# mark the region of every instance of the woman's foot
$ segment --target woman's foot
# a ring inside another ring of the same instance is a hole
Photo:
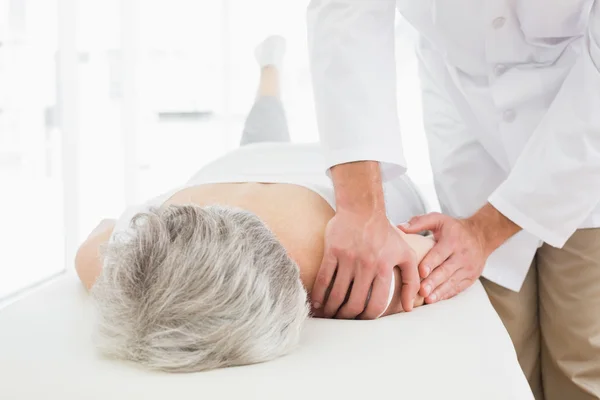
[[[277,35],[273,35],[266,38],[255,48],[254,55],[260,67],[264,68],[268,66],[274,66],[277,70],[282,71],[283,58],[286,48],[286,40],[281,36]]]

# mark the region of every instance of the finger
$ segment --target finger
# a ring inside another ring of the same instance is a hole
[[[358,266],[357,271],[352,284],[350,296],[347,302],[341,307],[336,315],[336,318],[345,319],[353,319],[363,312],[366,306],[370,288],[371,288],[373,281],[374,273],[369,273],[370,270],[364,267]]]
[[[338,311],[345,299],[352,281],[352,277],[353,265],[345,265],[341,260],[337,270],[336,277],[329,295],[325,301],[323,308],[323,316],[326,318],[332,318]]]
[[[324,302],[326,302],[327,298],[328,298],[333,286],[334,282],[335,282],[338,269],[336,268],[332,277],[329,285],[326,290],[324,298]],[[321,303],[321,307],[319,309],[315,309],[314,306],[312,307],[313,311],[313,316],[317,318],[326,318],[323,314],[323,307]]]
[[[380,269],[380,273],[375,276],[373,281],[371,295],[367,305],[363,313],[359,315],[359,319],[373,319],[377,318],[383,314],[387,308],[390,290],[392,269],[382,268],[384,269]]]
[[[422,289],[420,293],[423,297],[427,297],[436,286],[433,286],[431,277],[439,267],[450,258],[453,252],[453,247],[446,241],[442,240],[434,245],[421,261],[419,265],[419,270],[420,276],[424,278],[421,286]]]
[[[401,302],[404,311],[409,312],[413,309],[414,301],[420,289],[420,280],[418,271],[416,258],[412,257],[411,259],[404,262],[398,266],[401,273]]]
[[[461,263],[455,258],[452,257],[445,261],[431,273],[429,277],[424,280],[421,285],[422,288],[421,295],[426,298],[432,294],[438,287],[450,279],[461,267]]]
[[[313,307],[316,311],[320,309],[324,303],[326,298],[326,293],[332,281],[337,265],[337,258],[330,250],[326,249],[324,256],[311,293],[311,298]]]
[[[444,221],[446,217],[442,214],[438,213],[431,213],[424,215],[420,216],[416,216],[406,223],[399,226],[400,229],[406,233],[417,233],[428,230],[432,231],[436,231],[440,228]]]
[[[451,298],[457,295],[469,287],[470,287],[473,281],[469,279],[465,273],[461,273],[462,269],[453,276],[448,280],[441,285],[428,297],[425,300],[427,304],[431,304],[442,300],[446,300]]]

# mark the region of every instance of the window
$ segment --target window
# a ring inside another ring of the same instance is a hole
[[[0,198],[0,217],[2,228],[0,232],[0,299],[64,270],[65,236],[63,214],[63,190],[61,152],[62,133],[58,125],[57,90],[57,0],[26,1],[22,0],[1,0],[0,5],[0,179],[2,190]]]

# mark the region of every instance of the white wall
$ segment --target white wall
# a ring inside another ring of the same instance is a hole
[[[283,79],[283,96],[294,142],[318,141],[308,66],[305,19],[306,0],[289,1],[273,0],[165,0],[0,0],[0,60],[0,135],[0,184],[10,196],[0,196],[0,217],[7,228],[2,230],[0,254],[5,262],[0,262],[0,297],[72,266],[73,249],[65,246],[65,240],[81,241],[101,218],[117,217],[126,203],[139,202],[185,180],[194,170],[237,145],[244,116],[254,100],[258,70],[253,55],[254,46],[268,34],[277,33],[287,37],[288,48]],[[424,184],[431,181],[428,154],[422,128],[416,60],[412,51],[413,31],[401,21],[397,30],[399,112],[411,177]],[[59,31],[65,36],[65,26],[57,26],[60,3],[63,7],[61,16],[74,16],[73,59],[57,57]],[[213,116],[205,120],[161,120],[158,115],[170,112],[212,112]],[[63,114],[63,128],[47,123],[46,110],[57,106],[61,99],[71,105]],[[54,58],[73,63],[72,79],[59,74]],[[69,205],[74,214],[62,215],[63,204]],[[67,161],[68,171],[60,171]]]

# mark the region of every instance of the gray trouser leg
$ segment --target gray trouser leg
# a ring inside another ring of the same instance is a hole
[[[283,105],[278,98],[271,96],[261,96],[255,102],[245,122],[244,130],[240,142],[241,146],[248,144],[262,142],[289,142],[290,139],[287,122]]]

